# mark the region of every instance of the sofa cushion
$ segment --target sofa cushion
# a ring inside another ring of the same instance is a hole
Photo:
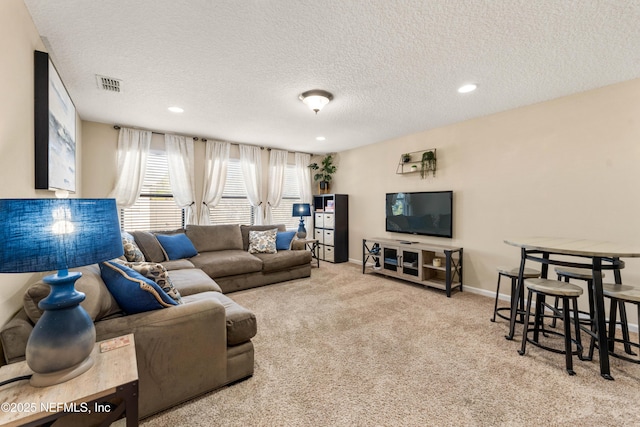
[[[198,252],[203,252],[225,250],[242,249],[242,239],[239,226],[234,224],[227,224],[225,225],[211,225],[207,226],[191,225],[187,225],[186,230],[187,235],[193,243]]]
[[[275,254],[255,254],[255,256],[261,259],[263,263],[263,272],[271,272],[284,270],[306,264],[311,263],[311,252],[303,250],[296,250],[292,251],[279,251]]]
[[[156,237],[167,255],[168,260],[176,260],[194,257],[198,252],[191,241],[186,234],[181,233],[179,234],[168,235],[162,234],[156,234]]]
[[[294,238],[296,234],[296,231],[278,231],[276,237],[276,250],[280,251],[283,250],[287,250],[291,249],[291,245]]]
[[[164,250],[156,237],[153,233],[145,231],[132,231],[131,233],[134,237],[136,243],[144,255],[146,261],[153,262],[162,262],[168,259]]]
[[[150,262],[127,262],[123,264],[139,273],[146,278],[154,281],[159,286],[173,299],[179,304],[182,304],[181,295],[177,288],[174,286],[166,268],[165,268],[163,264]],[[117,262],[119,261],[115,260],[113,261]]]
[[[255,315],[251,311],[240,305],[222,293],[211,295],[225,306],[227,337],[227,344],[231,346],[240,344],[249,340],[255,336],[257,332],[257,324]]]
[[[266,253],[273,254],[277,252],[276,245],[276,241],[277,229],[274,228],[269,230],[261,231],[250,230],[249,235],[249,245],[248,252],[252,254],[261,253]]]
[[[108,261],[100,264],[101,275],[107,287],[125,313],[132,314],[154,310],[168,307],[179,304],[170,297],[153,281],[144,277],[141,274],[130,268],[118,263]]]
[[[212,252],[202,252],[189,260],[197,267],[201,269],[210,277],[214,279],[221,277],[229,276],[262,271],[263,261],[245,251],[238,250],[224,250]]]
[[[249,231],[263,231],[272,229],[276,228],[279,231],[286,231],[286,226],[283,224],[276,224],[274,225],[241,225],[240,228],[242,239],[242,248],[244,251],[248,251],[249,245]]]
[[[134,237],[129,233],[124,231],[121,233],[124,252],[124,256],[128,262],[141,262],[145,261],[144,255],[136,243]]]
[[[177,260],[163,261],[162,264],[168,271],[183,269],[191,269],[195,268],[194,264],[189,260],[185,259],[181,259]]]
[[[212,291],[221,293],[222,291],[218,284],[203,271],[196,268],[187,269],[173,270],[169,271],[169,275],[175,288],[180,292],[183,297],[193,294]]]
[[[69,271],[81,272],[82,276],[75,282],[75,289],[85,294],[85,299],[80,305],[86,310],[92,320],[96,321],[122,311],[116,301],[105,285],[101,277],[100,270],[97,264],[91,265],[73,269]],[[50,286],[40,281],[27,288],[23,298],[24,308],[27,315],[32,322],[36,323],[41,316],[43,312],[38,306],[38,303],[50,293]]]

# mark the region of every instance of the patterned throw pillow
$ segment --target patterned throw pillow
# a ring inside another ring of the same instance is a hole
[[[165,308],[177,305],[177,302],[170,297],[153,281],[144,277],[132,269],[122,264],[108,261],[100,264],[101,276],[109,291],[125,313],[132,314]]]
[[[146,260],[142,252],[135,242],[134,237],[129,233],[123,231],[121,234],[122,238],[122,242],[124,250],[124,255],[128,262],[142,262]]]
[[[276,245],[276,241],[277,229],[270,230],[262,231],[257,231],[251,230],[249,233],[249,246],[248,253],[277,253]]]
[[[139,273],[146,278],[154,281],[168,295],[179,304],[183,303],[180,292],[174,286],[165,267],[161,263],[147,262],[126,262],[115,260],[114,261],[126,266]]]

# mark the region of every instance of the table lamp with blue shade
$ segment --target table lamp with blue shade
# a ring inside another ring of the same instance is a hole
[[[60,383],[76,377],[87,371],[93,364],[90,354],[94,347],[96,335],[94,324],[87,312],[79,305],[85,298],[84,294],[75,290],[74,284],[81,276],[81,272],[69,272],[69,268],[83,266],[119,257],[123,252],[115,199],[0,199],[0,273],[19,273],[58,270],[56,274],[46,276],[42,280],[51,287],[50,294],[37,305],[44,311],[31,333],[26,348],[26,362],[34,373],[31,379],[31,385],[39,387]]]
[[[299,227],[297,231],[297,237],[301,239],[305,238],[307,234],[305,227],[304,221],[304,217],[311,216],[310,205],[309,203],[293,203],[292,216],[296,217],[299,216],[300,218]]]

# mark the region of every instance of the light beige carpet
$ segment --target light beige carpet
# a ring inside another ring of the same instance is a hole
[[[640,366],[615,359],[611,362],[614,382],[600,377],[597,359],[590,362],[574,359],[576,376],[568,376],[564,369],[564,357],[529,345],[526,356],[519,356],[520,328],[514,341],[506,341],[507,321],[491,322],[493,299],[466,292],[456,292],[448,299],[443,292],[376,275],[363,275],[358,265],[321,263],[321,269],[312,269],[312,277],[230,294],[233,299],[255,312],[258,320],[258,333],[255,339],[255,373],[251,378],[194,400],[143,421],[142,426],[539,426],[640,426],[640,408],[637,398],[640,381]]]

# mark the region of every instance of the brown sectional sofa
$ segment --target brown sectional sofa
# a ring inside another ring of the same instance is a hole
[[[189,268],[197,268],[202,270],[218,284],[224,293],[310,276],[311,253],[294,240],[292,244],[292,250],[278,252],[274,254],[251,254],[247,252],[249,247],[249,231],[261,231],[276,228],[280,231],[286,231],[285,225],[274,225],[248,226],[226,225],[203,226],[189,225],[184,229],[159,232],[131,232],[148,261],[163,263],[170,270]],[[184,232],[192,242],[199,254],[189,260],[167,261],[166,256],[153,234],[166,234]]]
[[[277,228],[284,231],[284,226],[252,226],[218,225],[214,226],[189,226],[184,230],[175,230],[167,233],[185,232],[199,252],[194,258],[169,261],[152,233],[132,232],[147,261],[162,263],[167,269],[172,282],[182,295],[183,304],[163,309],[128,315],[124,314],[102,280],[98,264],[74,269],[84,274],[76,283],[77,289],[87,295],[82,305],[94,320],[98,342],[133,332],[135,336],[139,381],[139,415],[143,418],[197,396],[252,375],[254,364],[254,351],[251,339],[257,333],[257,322],[254,314],[236,303],[225,293],[292,279],[310,276],[311,253],[294,241],[291,250],[268,254],[251,254],[247,252],[249,231]],[[40,281],[30,287],[25,294],[24,306],[0,331],[0,338],[6,363],[12,363],[23,360],[28,337],[39,315],[37,303],[49,293],[49,287]]]

